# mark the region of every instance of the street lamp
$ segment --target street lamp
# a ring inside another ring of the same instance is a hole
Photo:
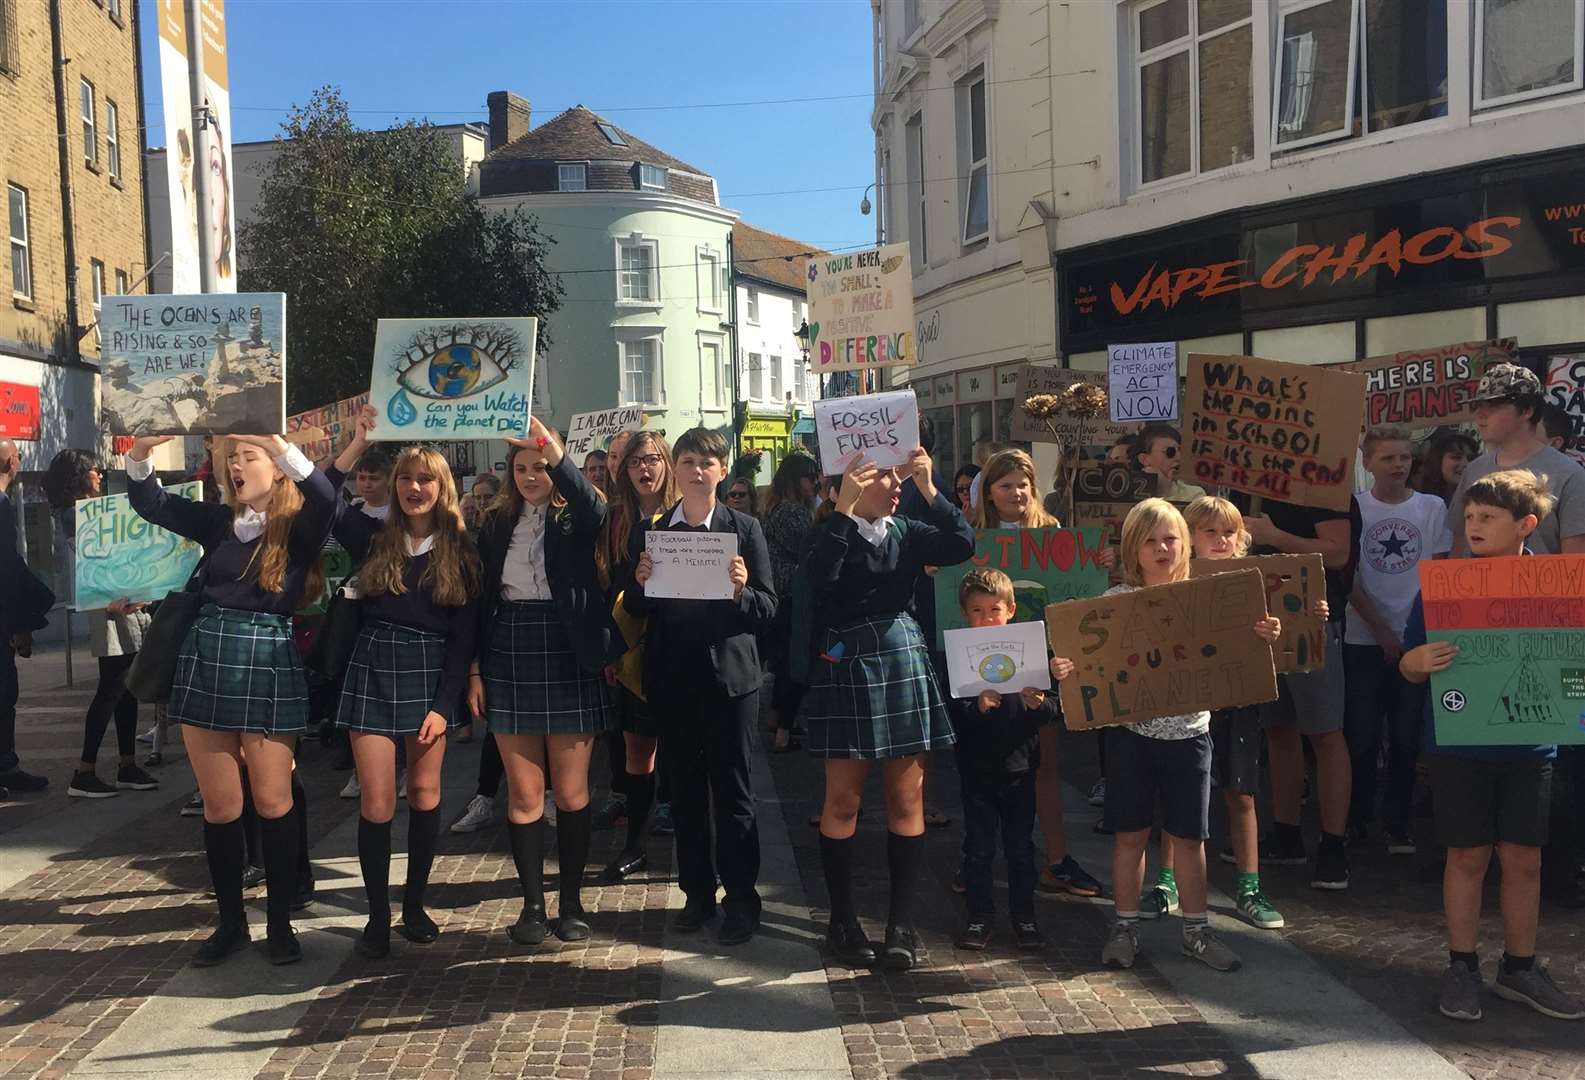
[[[796,338],[805,364],[808,362],[810,330],[806,319],[794,332]]]
[[[872,210],[872,205],[868,197],[869,192],[877,186],[874,182],[865,188],[859,208],[862,215],[868,216]]]

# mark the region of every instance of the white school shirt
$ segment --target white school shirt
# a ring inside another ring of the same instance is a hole
[[[878,548],[884,543],[893,519],[890,515],[870,521],[861,517],[848,515],[854,523],[859,534],[872,546]]]
[[[545,565],[545,532],[547,520],[547,507],[525,503],[513,530],[502,568],[501,596],[508,601],[551,600],[552,596]]]
[[[1356,583],[1367,595],[1401,642],[1419,587],[1418,566],[1422,560],[1449,549],[1452,540],[1446,526],[1447,507],[1438,496],[1414,491],[1401,503],[1385,503],[1369,491],[1356,495],[1362,522]],[[1352,603],[1348,604],[1344,642],[1353,645],[1376,645],[1368,625]]]

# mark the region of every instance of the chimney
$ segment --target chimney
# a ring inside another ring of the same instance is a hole
[[[528,133],[530,124],[530,105],[527,100],[509,91],[496,91],[488,93],[487,100],[489,115],[489,150],[492,151]]]

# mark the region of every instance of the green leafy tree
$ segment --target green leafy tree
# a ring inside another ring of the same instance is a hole
[[[466,175],[446,136],[431,125],[411,122],[380,132],[356,128],[338,89],[324,86],[288,116],[277,141],[278,152],[263,173],[254,219],[240,228],[240,287],[247,291],[277,291],[287,294],[288,410],[297,412],[360,393],[368,388],[377,318],[458,316],[537,316],[541,350],[549,343],[548,318],[558,308],[562,292],[558,278],[543,265],[551,239],[540,233],[533,217],[521,211],[486,211],[466,190]]]

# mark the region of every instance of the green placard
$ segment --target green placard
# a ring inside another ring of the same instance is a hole
[[[1585,628],[1434,630],[1428,633],[1429,641],[1449,641],[1459,646],[1458,656],[1447,670],[1432,676],[1430,695],[1439,746],[1533,746],[1547,744],[1585,744]]]
[[[327,612],[331,595],[352,573],[353,563],[351,554],[333,542],[321,552],[320,561],[325,580],[325,586],[319,595],[303,605],[296,614],[302,617],[323,616]]]
[[[944,652],[944,632],[966,626],[957,597],[963,576],[972,569],[987,567],[1000,570],[1012,578],[1018,607],[1011,622],[1041,621],[1048,604],[1100,595],[1108,586],[1108,571],[1097,563],[1103,547],[1099,529],[1052,528],[1032,529],[999,529],[977,530],[974,556],[966,563],[938,569],[935,579],[937,637],[934,648]]]

